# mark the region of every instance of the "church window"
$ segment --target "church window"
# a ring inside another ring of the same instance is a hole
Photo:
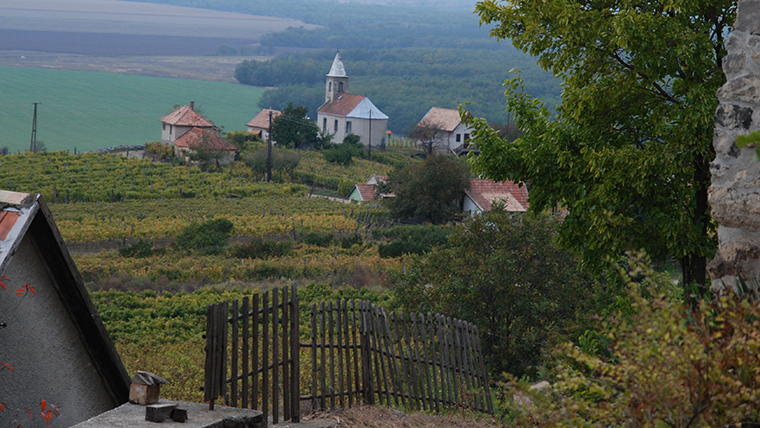
[[[352,122],[350,121],[346,121],[346,134],[348,134],[352,133]]]
[[[332,82],[330,82],[332,81],[328,82],[328,91],[330,91],[331,93],[332,89]]]
[[[337,118],[334,122],[334,132],[337,132],[338,130],[338,122]]]
[[[338,87],[338,92],[341,93],[343,92],[343,82],[339,82]]]
[[[323,118],[323,131],[326,131],[327,121],[327,119],[325,118]]]

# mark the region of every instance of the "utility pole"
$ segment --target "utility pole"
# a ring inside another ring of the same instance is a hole
[[[268,142],[267,147],[268,153],[266,175],[266,182],[270,182],[272,178],[272,112],[270,109],[269,114]]]
[[[371,147],[372,149],[371,140],[372,136],[371,123],[372,118],[371,115],[372,111],[370,108],[369,113],[369,136],[368,155],[368,159],[371,160]]]
[[[40,102],[33,102],[34,108],[31,139],[30,146],[30,152],[35,153],[37,152],[37,137],[36,139],[37,131],[37,105],[42,103]]]

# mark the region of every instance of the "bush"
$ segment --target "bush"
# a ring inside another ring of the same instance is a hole
[[[384,237],[396,240],[388,244],[380,244],[378,248],[379,254],[382,258],[388,258],[399,257],[406,254],[416,254],[421,255],[429,251],[435,246],[445,247],[448,243],[448,237],[453,229],[447,226],[443,226],[426,225],[424,226],[399,226],[389,229],[375,231],[376,237]]]
[[[152,240],[145,239],[141,239],[137,241],[119,249],[118,252],[122,257],[141,258],[148,257],[154,254],[165,251],[162,249],[154,249]]]
[[[175,239],[175,245],[180,248],[188,250],[200,250],[209,253],[213,253],[218,252],[227,245],[228,239],[232,232],[233,226],[232,222],[226,219],[214,219],[201,223],[192,223],[184,228]]]
[[[341,244],[341,248],[345,249],[349,249],[356,245],[362,245],[363,243],[362,237],[358,233],[354,233],[354,234],[341,238],[340,242]]]
[[[314,232],[307,235],[303,238],[303,242],[308,244],[315,245],[321,247],[327,247],[333,245],[334,240],[333,234],[327,233]]]
[[[236,258],[244,258],[267,259],[274,257],[282,257],[288,254],[292,248],[292,243],[288,241],[279,242],[271,240],[266,240],[259,237],[244,245],[235,245],[230,251],[230,255]]]
[[[155,155],[161,159],[171,159],[174,155],[174,148],[172,144],[159,142],[147,142],[146,145],[146,152]]]

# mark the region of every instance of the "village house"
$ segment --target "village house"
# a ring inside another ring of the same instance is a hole
[[[5,191],[0,191],[0,278],[2,284],[0,302],[0,358],[14,370],[0,370],[0,397],[4,402],[3,420],[10,421],[16,418],[27,427],[46,426],[40,415],[40,402],[44,399],[49,407],[60,407],[60,415],[53,418],[53,426],[71,426],[127,402],[129,393],[129,377],[89,295],[48,208],[40,195]],[[34,409],[34,419],[28,419],[24,406]]]
[[[278,110],[268,109],[264,109],[256,115],[251,121],[247,123],[247,128],[248,132],[258,135],[264,142],[269,138],[270,117],[270,112],[272,121],[283,113]]]
[[[199,113],[194,110],[194,101],[190,101],[189,105],[183,105],[159,119],[162,124],[162,134],[161,141],[164,143],[172,143],[177,139],[193,128],[207,129],[211,130],[216,129],[214,124]]]
[[[469,143],[469,137],[472,129],[463,124],[458,110],[454,109],[447,109],[436,107],[432,107],[419,122],[416,133],[420,145],[429,145],[433,148],[432,152],[442,152],[446,153],[457,152],[466,149]]]
[[[175,156],[187,163],[191,161],[193,153],[200,153],[208,159],[204,160],[213,160],[220,165],[226,165],[232,162],[236,159],[238,148],[224,139],[213,129],[205,129],[193,127],[173,142],[175,154]]]
[[[387,182],[388,177],[384,175],[378,175],[374,174],[363,184],[357,183],[347,199],[359,202],[363,202],[375,200],[378,196],[378,192],[377,188],[378,184]],[[380,198],[383,199],[394,196],[394,194],[379,194]]]
[[[381,148],[385,146],[385,139],[387,127],[388,117],[373,104],[370,99],[364,96],[348,93],[349,81],[340,54],[337,52],[330,70],[326,77],[325,103],[317,110],[317,123],[320,129],[333,135],[333,141],[340,144],[348,133],[358,135],[363,145]]]
[[[525,184],[519,185],[511,181],[497,182],[487,179],[476,179],[470,180],[470,189],[465,192],[463,203],[463,212],[473,215],[479,214],[483,212],[490,211],[492,205],[498,201],[504,204],[507,211],[514,212],[526,212],[529,206],[528,201],[528,189]]]

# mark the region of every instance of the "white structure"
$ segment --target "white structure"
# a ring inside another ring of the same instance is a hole
[[[325,102],[317,111],[317,124],[321,130],[334,134],[333,141],[341,144],[346,135],[351,134],[358,135],[365,146],[379,147],[384,146],[387,127],[388,116],[378,109],[367,97],[348,93],[348,79],[339,52],[335,58],[326,79],[326,93]]]
[[[177,139],[193,128],[207,129],[211,130],[215,129],[215,125],[200,114],[194,110],[194,102],[191,100],[189,106],[183,105],[159,119],[162,123],[162,136],[161,141],[164,143],[172,143]]]
[[[434,147],[435,151],[443,151],[447,152],[465,149],[469,143],[469,138],[472,128],[469,128],[462,123],[458,110],[454,109],[447,109],[436,107],[432,107],[420,121],[418,127],[432,132],[421,132],[431,138],[435,138]]]

